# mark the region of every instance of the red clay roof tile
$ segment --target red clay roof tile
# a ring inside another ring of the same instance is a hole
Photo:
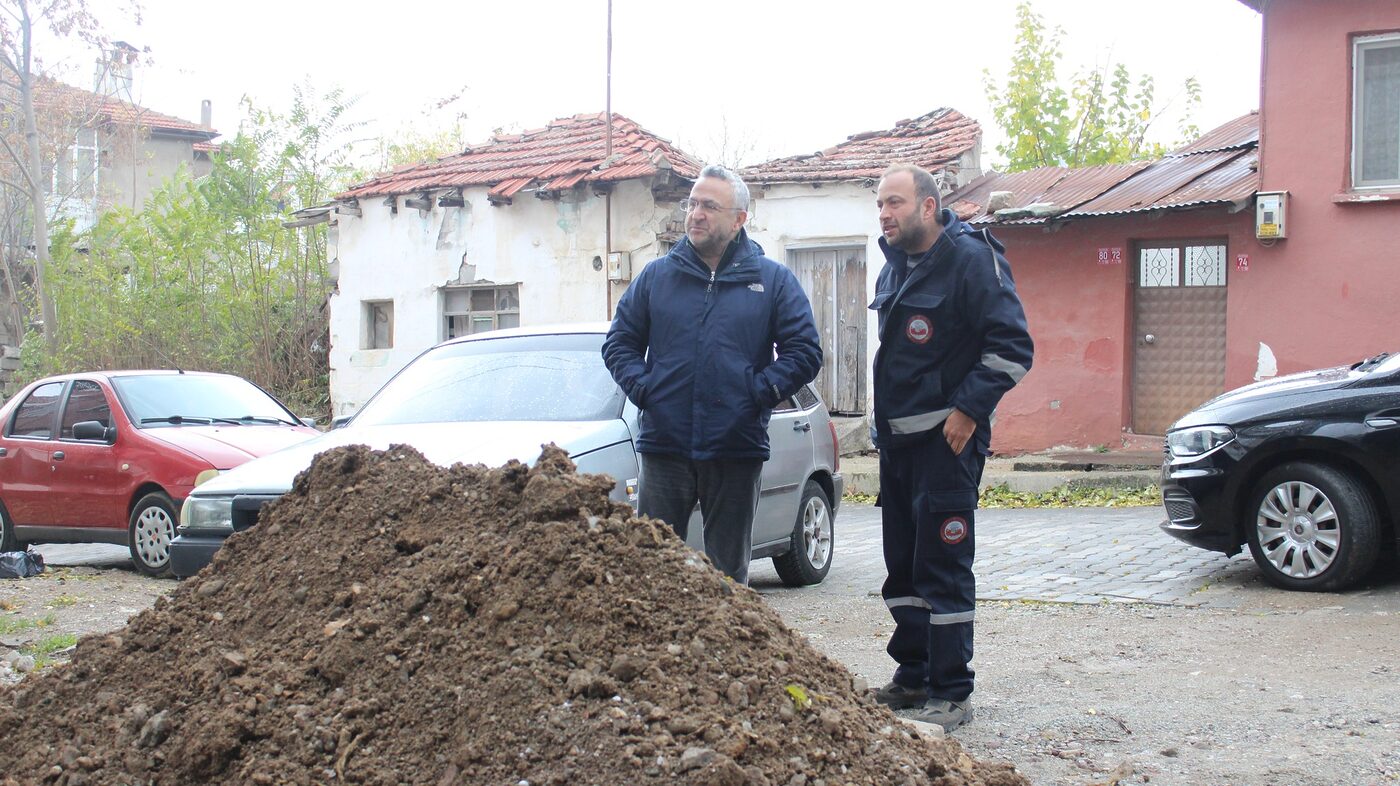
[[[504,200],[533,183],[545,190],[567,189],[581,182],[615,181],[650,176],[669,168],[685,178],[696,178],[702,165],[688,154],[621,115],[613,113],[613,157],[606,162],[606,116],[600,113],[578,115],[554,120],[543,128],[510,135],[497,134],[488,142],[466,148],[462,153],[427,162],[400,168],[354,186],[335,198],[344,199],[478,185],[491,186],[490,197]]]

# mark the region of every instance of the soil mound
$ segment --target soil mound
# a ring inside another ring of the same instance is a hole
[[[322,454],[283,498],[265,508],[259,526],[229,540],[211,566],[115,634],[85,638],[67,666],[0,690],[0,780],[25,784],[488,784],[505,786],[627,783],[802,786],[877,784],[1025,784],[1010,765],[974,762],[954,740],[919,739],[887,712],[853,690],[851,674],[810,647],[749,589],[736,587],[658,522],[635,518],[630,507],[608,501],[609,479],[577,475],[565,452],[548,446],[536,465],[436,467],[409,447],[378,452],[357,446]]]

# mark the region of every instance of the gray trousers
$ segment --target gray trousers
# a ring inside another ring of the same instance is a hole
[[[639,455],[640,465],[638,513],[664,521],[683,539],[687,538],[690,516],[698,500],[701,509],[705,552],[716,567],[738,583],[747,585],[752,539],[752,524],[759,496],[762,459],[730,459],[707,461],[696,461],[677,455],[644,453]]]

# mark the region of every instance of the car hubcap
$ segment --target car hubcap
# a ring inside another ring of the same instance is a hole
[[[1340,541],[1340,522],[1330,499],[1317,487],[1301,481],[1280,483],[1266,495],[1259,508],[1256,524],[1259,545],[1269,562],[1283,574],[1295,578],[1312,578],[1326,571],[1335,559]]]
[[[824,501],[819,497],[811,497],[807,502],[803,511],[803,535],[806,553],[810,565],[818,571],[825,566],[830,556],[832,531],[830,511]]]
[[[144,564],[152,568],[161,567],[168,559],[170,542],[173,538],[174,526],[172,519],[163,509],[153,506],[142,512],[136,522],[135,542],[137,554]]]

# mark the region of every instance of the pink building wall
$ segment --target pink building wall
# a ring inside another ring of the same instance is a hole
[[[1228,275],[1226,388],[1251,382],[1256,369],[1257,350],[1236,344],[1233,336],[1250,334],[1238,321],[1234,304],[1237,295],[1255,289],[1263,276],[1252,261],[1260,251],[1254,239],[1253,215],[1248,211],[1231,214],[1223,206],[1155,215],[1139,214],[1072,221],[1049,233],[1041,227],[1008,226],[991,229],[1007,246],[1007,253],[1037,349],[1033,370],[1000,403],[993,435],[993,451],[1011,455],[1060,446],[1086,447],[1102,445],[1120,447],[1131,423],[1131,364],[1134,347],[1132,285],[1135,243],[1169,239],[1224,239],[1231,264]],[[1105,248],[1123,248],[1123,264],[1099,265],[1096,251]],[[1238,253],[1251,255],[1249,271],[1235,271],[1233,261]]]
[[[1400,32],[1400,2],[1373,0],[1274,0],[1264,5],[1261,87],[1260,191],[1289,190],[1286,240],[1256,241],[1252,209],[1230,215],[1224,207],[1079,220],[1047,233],[1042,227],[995,226],[992,231],[1005,242],[1037,347],[1035,368],[1000,406],[992,446],[998,453],[1013,454],[1061,446],[1119,445],[1131,426],[1133,331],[1132,271],[1134,243],[1147,240],[1225,238],[1229,260],[1225,390],[1251,383],[1258,371],[1261,343],[1274,354],[1278,375],[1351,362],[1382,351],[1400,350],[1400,189],[1353,191],[1350,180],[1353,37]],[[1099,247],[1123,247],[1124,265],[1099,266],[1095,255]],[[1239,253],[1249,256],[1248,270],[1236,267]]]
[[[1400,189],[1351,191],[1352,37],[1400,32],[1400,2],[1368,0],[1273,0],[1264,6],[1261,82],[1261,191],[1289,190],[1287,238],[1259,251],[1259,285],[1230,299],[1232,323],[1241,325],[1237,343],[1264,342],[1273,349],[1281,373],[1352,362],[1366,355],[1400,348]],[[1352,202],[1361,192],[1378,201]]]

